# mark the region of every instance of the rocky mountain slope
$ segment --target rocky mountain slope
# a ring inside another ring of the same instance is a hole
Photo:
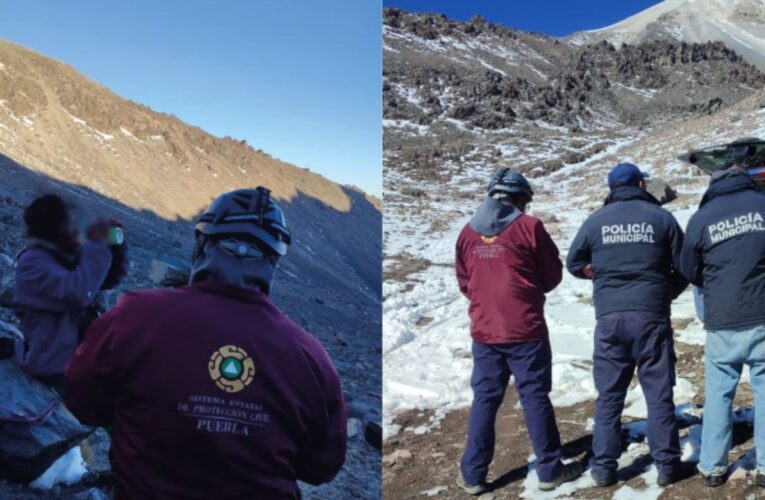
[[[722,43],[688,44],[670,41],[658,41],[618,48],[605,42],[579,48],[542,35],[522,32],[489,23],[479,18],[460,23],[434,14],[414,14],[388,8],[384,15],[384,77],[383,82],[386,168],[406,172],[419,178],[454,174],[460,163],[486,155],[495,163],[505,156],[518,157],[525,171],[537,176],[560,167],[560,163],[534,163],[534,152],[524,154],[541,134],[566,132],[574,148],[560,157],[567,164],[600,152],[613,141],[613,131],[634,128],[711,113],[748,95],[765,84],[765,76]],[[578,136],[601,137],[588,148],[581,147]],[[519,136],[527,139],[520,149]]]
[[[765,0],[665,0],[656,5],[632,16],[614,25],[596,30],[575,33],[564,40],[579,46],[605,40],[618,46],[624,43],[632,44],[654,40],[671,40],[692,43],[696,42],[719,41],[765,71]]]
[[[274,294],[276,302],[295,320],[322,340],[340,371],[349,405],[349,414],[363,430],[352,442],[347,466],[334,483],[318,490],[306,489],[307,496],[368,496],[378,478],[379,454],[364,439],[363,424],[380,422],[380,308],[381,202],[352,187],[342,186],[309,171],[277,160],[236,139],[215,137],[176,118],[122,98],[68,66],[11,43],[0,41],[0,317],[12,323],[9,296],[12,280],[11,262],[23,244],[22,209],[36,194],[53,191],[76,203],[85,216],[101,215],[114,216],[125,222],[134,262],[124,289],[156,286],[166,281],[168,273],[182,276],[188,267],[193,239],[193,220],[217,194],[236,188],[263,185],[271,189],[284,208],[295,241],[279,268]],[[117,294],[110,294],[105,302],[113,304]]]
[[[472,399],[468,304],[457,288],[453,268],[455,240],[482,198],[490,176],[500,167],[516,168],[530,175],[536,195],[529,212],[543,221],[564,257],[582,221],[601,204],[607,193],[605,181],[608,170],[619,161],[633,161],[679,190],[679,198],[667,206],[683,226],[695,210],[709,177],[676,158],[687,150],[748,136],[765,136],[765,91],[761,73],[721,43],[690,44],[663,40],[620,47],[599,43],[581,47],[475,20],[462,24],[440,16],[389,11],[385,15],[385,167],[383,328],[384,404],[384,494],[398,498],[466,498],[453,484],[465,438],[467,410]],[[524,434],[522,414],[511,390],[499,417],[497,450],[489,479],[496,489],[485,498],[686,498],[707,494],[698,476],[666,489],[658,487],[645,440],[646,410],[639,385],[635,381],[628,394],[625,413],[628,433],[619,485],[597,490],[588,475],[548,495],[537,491],[534,459]],[[591,370],[593,315],[591,283],[566,275],[561,285],[547,298],[546,313],[554,356],[552,396],[569,458],[588,460],[595,390]],[[684,293],[672,307],[679,364],[675,398],[681,418],[683,460],[697,462],[700,434],[699,416],[703,413],[703,326],[695,317],[691,292]],[[736,403],[737,436],[732,458],[733,479],[724,487],[723,496],[742,498],[754,493],[751,393],[745,378]],[[571,99],[545,99],[552,84],[566,97],[560,83],[582,62],[598,61],[586,67],[579,82],[600,74],[588,91],[586,84],[578,89],[589,104],[578,109]],[[485,127],[484,117],[502,113],[493,107],[490,81],[524,81],[524,92],[496,99],[516,111],[500,128]],[[463,106],[475,106],[475,113],[456,117],[450,113]],[[527,114],[536,107],[547,105],[546,114]],[[435,100],[445,105],[434,112]]]

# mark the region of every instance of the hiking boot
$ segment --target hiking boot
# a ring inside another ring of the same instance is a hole
[[[720,474],[716,475],[709,475],[703,476],[706,486],[714,488],[723,485],[725,482],[725,476]]]
[[[674,471],[669,472],[665,472],[658,475],[657,482],[658,486],[662,487],[666,487],[674,483],[676,480]]]
[[[669,468],[659,471],[657,482],[660,487],[665,487],[677,482],[688,478],[695,474],[696,470],[695,466],[686,462],[681,462]]]
[[[489,486],[483,481],[475,485],[470,485],[465,482],[463,478],[460,472],[456,480],[456,484],[468,494],[470,495],[477,496],[490,491]]]
[[[540,480],[538,486],[541,491],[551,491],[563,483],[572,481],[580,477],[584,470],[584,467],[582,463],[578,461],[563,465],[558,476],[551,481],[544,482]]]
[[[610,470],[602,471],[597,473],[593,470],[590,475],[598,487],[608,487],[612,486],[618,482],[618,478],[616,470]]]

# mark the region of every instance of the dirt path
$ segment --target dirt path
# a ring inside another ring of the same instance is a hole
[[[414,411],[399,414],[395,420],[403,430],[384,442],[384,469],[383,490],[385,498],[402,499],[432,496],[445,499],[470,498],[455,486],[459,460],[463,450],[467,425],[468,409],[450,412],[441,422],[440,426],[425,434],[417,434],[412,431],[430,419],[431,413]],[[490,469],[489,480],[494,490],[480,498],[485,499],[518,498],[524,491],[531,449],[526,433],[524,418],[514,390],[509,390],[497,419],[497,446],[493,464]],[[723,486],[714,490],[707,488],[698,474],[665,489],[660,494],[660,499],[722,499],[765,498],[765,492],[756,487],[753,478],[746,476],[730,480]],[[609,499],[626,484],[636,491],[624,490],[619,492],[620,498],[633,498],[632,494],[646,490],[647,484],[641,476],[651,462],[643,435],[629,441],[625,435],[624,447],[644,451],[620,468],[620,482],[614,487],[603,489],[591,487],[576,490],[570,497],[590,499]],[[567,457],[588,461],[591,442],[588,419],[592,418],[594,402],[555,409],[564,446],[564,453]],[[698,405],[703,405],[703,347],[677,343],[678,369],[681,376],[691,381],[699,392],[694,401]],[[741,423],[734,428],[734,447],[731,457],[731,463],[746,454],[753,446],[751,424]],[[748,384],[740,384],[735,406],[751,407],[751,391]],[[685,421],[681,426],[681,437],[692,431],[691,426],[697,422]],[[536,489],[526,493],[537,494]]]

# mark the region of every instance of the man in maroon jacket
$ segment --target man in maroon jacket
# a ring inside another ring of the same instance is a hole
[[[549,396],[552,379],[552,356],[544,314],[545,294],[553,290],[562,280],[562,267],[558,250],[541,221],[524,213],[534,194],[524,176],[504,168],[491,181],[486,199],[460,235],[456,247],[456,271],[460,289],[470,302],[472,349],[474,366],[471,383],[474,394],[470,415],[466,448],[461,461],[461,477],[457,482],[466,492],[477,495],[489,490],[486,480],[488,468],[493,458],[495,442],[495,420],[511,375],[514,376],[528,431],[537,460],[536,469],[541,490],[550,490],[579,476],[584,468],[578,463],[564,465],[561,460],[561,445],[553,408]]]
[[[346,412],[338,376],[321,343],[286,318],[271,302],[268,295],[278,258],[286,253],[291,238],[281,211],[265,189],[235,191],[219,197],[199,220],[190,285],[174,290],[157,290],[128,293],[115,308],[92,324],[66,373],[68,408],[85,424],[112,427],[111,460],[117,498],[259,498],[300,498],[296,480],[317,484],[332,480],[344,463],[346,448]]]

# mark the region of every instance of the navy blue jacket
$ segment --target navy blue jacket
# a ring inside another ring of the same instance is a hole
[[[690,220],[687,229],[688,235],[683,247],[680,271],[696,286],[703,287],[705,329],[712,330],[739,328],[765,324],[765,195],[744,171],[729,170],[713,179],[702,200],[699,210]]]
[[[687,286],[688,282],[678,271],[679,259],[683,242],[683,232],[672,214],[661,207],[656,199],[648,193],[636,187],[623,186],[612,190],[603,207],[590,216],[581,227],[572,244],[567,257],[567,270],[576,277],[587,278],[582,269],[588,264],[592,266],[594,286],[594,302],[597,317],[614,312],[631,311],[649,311],[661,316],[669,316],[671,303]]]

